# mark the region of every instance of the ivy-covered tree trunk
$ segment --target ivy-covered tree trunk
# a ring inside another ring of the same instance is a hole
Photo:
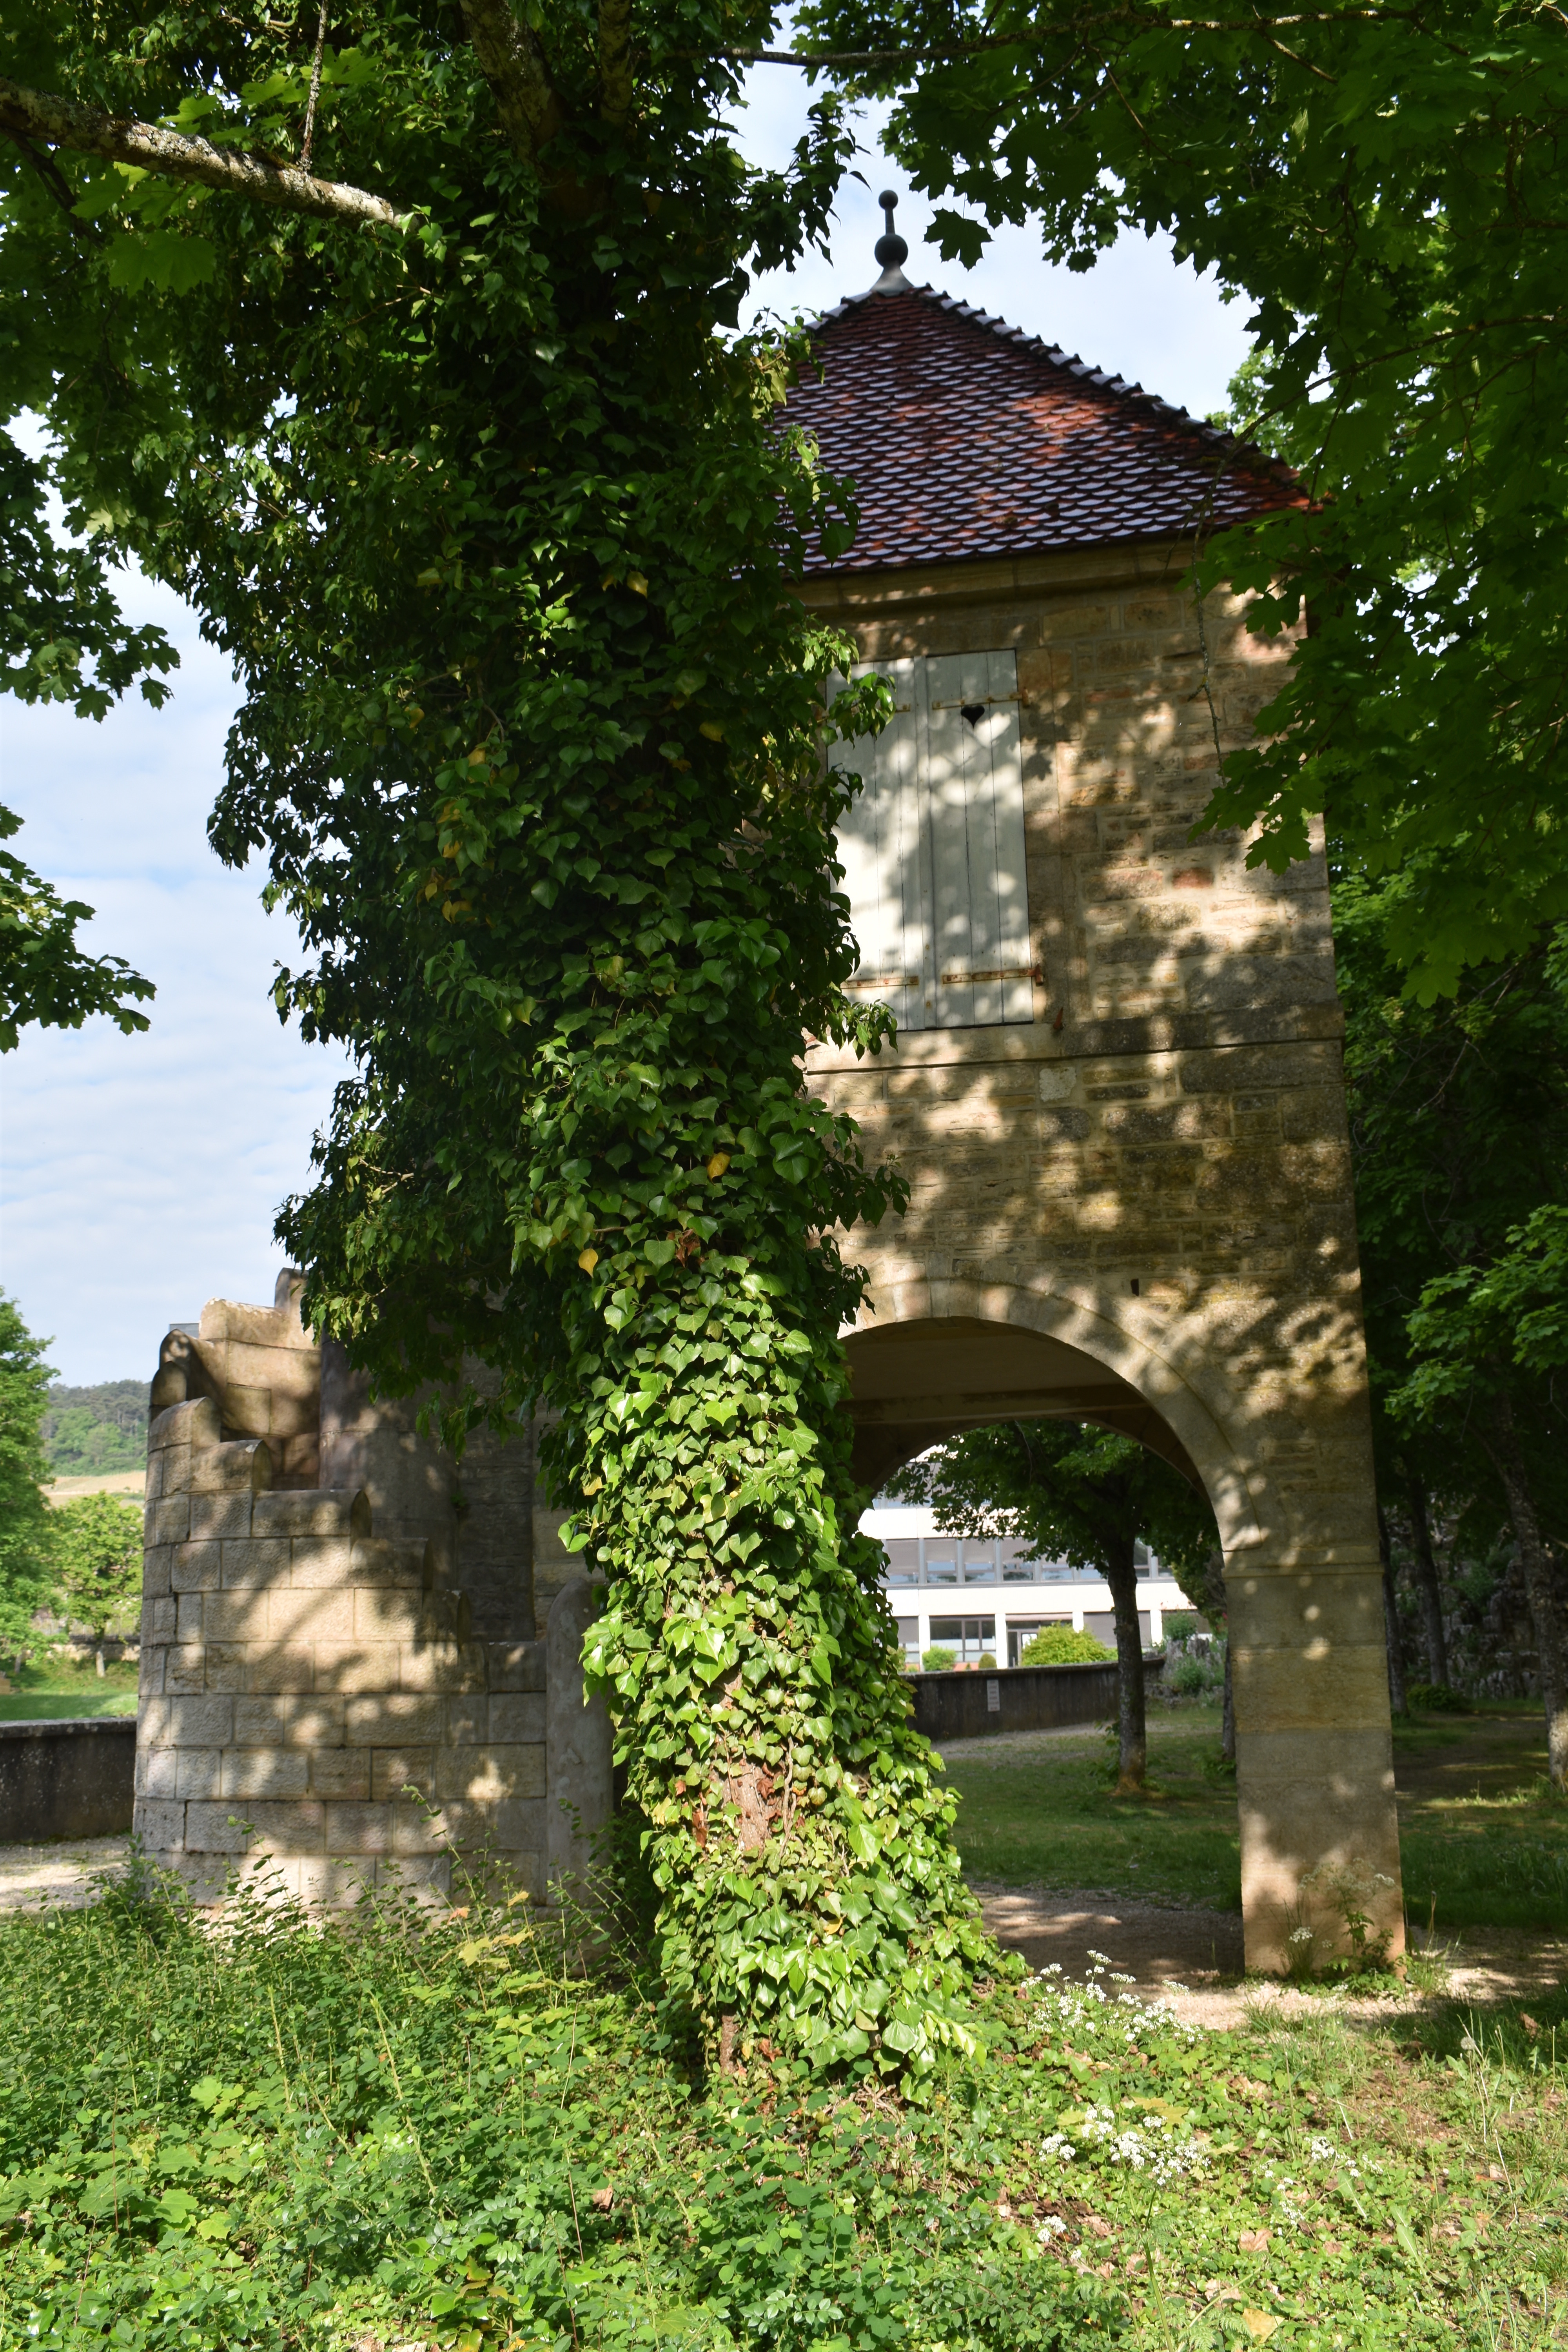
[[[1147,1763],[1146,1699],[1142,1640],[1137,1604],[1137,1573],[1133,1541],[1119,1532],[1105,1538],[1104,1568],[1113,1603],[1118,1665],[1118,1794],[1140,1794],[1146,1785]]]
[[[14,402],[46,410],[68,513],[189,597],[243,687],[212,837],[226,859],[268,858],[269,896],[300,924],[308,961],[279,977],[278,1007],[355,1057],[317,1152],[316,1182],[278,1227],[308,1276],[302,1309],[386,1390],[446,1389],[446,1435],[542,1406],[559,1413],[547,1460],[578,1544],[609,1586],[586,1664],[609,1697],[658,1909],[665,1983],[729,2063],[763,2043],[809,2063],[928,2068],[942,2039],[963,2041],[963,1983],[984,1948],[950,1835],[953,1802],[914,1733],[848,1461],[841,1328],[862,1292],[833,1237],[898,1205],[902,1188],[802,1086],[812,1038],[877,1051],[891,1024],[845,992],[858,956],[836,881],[835,831],[853,785],[824,762],[825,736],[874,730],[889,699],[869,681],[825,707],[853,644],[814,624],[795,591],[810,545],[844,551],[854,509],[782,414],[804,341],[737,328],[749,278],[820,240],[854,140],[824,98],[784,172],[750,170],[727,134],[745,52],[772,37],[769,8],[699,0],[677,13],[475,0],[416,13],[358,0],[325,47],[316,14],[144,10],[110,0],[89,16],[44,12],[6,62],[3,121],[55,152],[46,173],[0,152],[5,236],[0,351]],[[485,1393],[459,1392],[465,1358],[486,1367]]]
[[[1553,1786],[1568,1791],[1568,1643],[1556,1601],[1551,1559],[1543,1538],[1531,1480],[1506,1387],[1498,1387],[1490,1402],[1488,1445],[1504,1490],[1520,1559],[1535,1640],[1546,1721],[1549,1774]]]
[[[1413,1475],[1407,1478],[1406,1488],[1411,1520],[1413,1558],[1429,1680],[1436,1686],[1447,1687],[1449,1678],[1440,1580],[1432,1540],[1427,1494],[1420,1479]]]

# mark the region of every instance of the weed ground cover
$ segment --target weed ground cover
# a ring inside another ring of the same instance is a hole
[[[53,1717],[89,1717],[132,1714],[136,1712],[138,1669],[135,1664],[117,1661],[107,1666],[105,1675],[100,1679],[91,1662],[65,1661],[10,1670],[5,1678],[11,1689],[0,1693],[0,1722],[45,1719]]]
[[[949,1774],[962,1798],[957,1832],[969,1878],[1002,1885],[1088,1888],[1215,1908],[1240,1908],[1235,1782],[1217,1770],[1217,1710],[1184,1707],[1150,1711],[1151,1798],[1118,1799],[1104,1783],[1102,1741],[1098,1731],[963,1743],[948,1756]],[[1568,1806],[1546,1789],[1544,1728],[1538,1705],[1501,1703],[1471,1717],[1419,1718],[1395,1728],[1394,1752],[1407,1908],[1412,1921],[1423,1927],[1568,1929]]]
[[[221,1943],[174,1913],[113,1895],[96,1909],[0,1926],[0,2342],[104,2352],[582,2352],[658,2346],[724,2352],[1045,2352],[1102,2345],[1160,2352],[1273,2343],[1287,2352],[1364,2352],[1426,2345],[1488,2352],[1568,2342],[1563,2063],[1568,2061],[1568,2000],[1479,2021],[1353,2029],[1331,2010],[1206,2034],[1132,2000],[1102,1975],[1088,1987],[1000,1976],[976,2004],[984,2057],[948,2056],[918,2106],[873,2086],[700,2079],[634,1981],[581,1983],[516,1913],[431,1923],[387,1910],[344,1933],[251,1916]]]

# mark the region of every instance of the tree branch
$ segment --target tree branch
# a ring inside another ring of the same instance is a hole
[[[478,62],[496,99],[501,126],[515,152],[530,162],[560,131],[565,120],[538,42],[531,29],[520,20],[509,0],[462,0],[463,16]]]
[[[729,62],[846,70],[952,61],[1006,48],[1042,48],[1074,30],[1110,28],[1137,31],[1216,31],[1268,36],[1274,28],[1305,25],[1335,25],[1352,21],[1420,23],[1419,12],[1413,8],[1367,7],[1301,12],[1230,19],[1178,18],[1131,7],[1103,9],[1089,18],[1044,33],[1023,31],[925,47],[808,52],[752,48],[729,48],[679,53],[693,58],[713,57]]]
[[[75,193],[50,154],[41,151],[18,131],[11,131],[10,135],[23,158],[37,176],[67,217],[74,233],[84,239],[91,239],[92,233],[88,224],[75,214]]]
[[[618,129],[626,122],[632,106],[633,80],[629,50],[631,21],[631,0],[599,0],[598,43],[602,112],[606,122]]]
[[[222,149],[203,139],[181,134],[124,116],[115,116],[64,98],[30,89],[0,77],[0,129],[18,138],[98,155],[166,176],[195,182],[290,211],[363,224],[402,227],[414,217],[380,196],[349,185],[316,179],[305,171],[254,155]]]

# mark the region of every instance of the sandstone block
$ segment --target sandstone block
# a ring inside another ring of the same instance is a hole
[[[138,1685],[139,1697],[142,1700],[163,1692],[164,1672],[167,1651],[164,1646],[151,1644],[143,1629],[140,1651]]]
[[[177,1638],[177,1604],[172,1597],[144,1601],[142,1621],[142,1636],[143,1641],[153,1643],[171,1643]]]
[[[362,1489],[319,1489],[300,1492],[275,1492],[258,1497],[253,1508],[253,1529],[256,1536],[301,1538],[358,1535],[369,1536],[371,1526],[370,1502]]]
[[[192,1496],[190,1503],[190,1533],[192,1541],[242,1538],[249,1536],[253,1501],[249,1494]]]
[[[272,1462],[264,1440],[249,1438],[223,1444],[194,1457],[191,1477],[191,1494],[217,1495],[257,1494],[271,1487]]]
[[[315,1654],[311,1647],[295,1648],[269,1642],[245,1644],[245,1690],[255,1696],[313,1693],[332,1686],[323,1683],[318,1670]]]
[[[172,1591],[172,1571],[177,1548],[157,1547],[143,1551],[142,1597],[144,1601],[168,1597]]]
[[[248,1645],[242,1643],[208,1642],[205,1649],[205,1688],[214,1692],[242,1693],[253,1687],[248,1677]]]
[[[401,1745],[434,1746],[443,1741],[445,1727],[443,1702],[438,1697],[390,1691],[374,1696],[353,1696],[339,1703],[343,1708],[346,1742],[354,1747]]]
[[[377,1857],[374,1865],[376,1892],[395,1900],[403,1895],[414,1900],[423,1896],[434,1899],[447,1895],[451,1887],[451,1862],[445,1852],[426,1854],[403,1854]]]
[[[195,1611],[208,1638],[226,1642],[264,1641],[268,1635],[268,1596],[265,1591],[225,1591],[185,1596],[181,1607]]]
[[[173,1751],[176,1765],[176,1795],[181,1799],[205,1800],[216,1798],[222,1793],[221,1781],[222,1751],[216,1748],[184,1748]]]
[[[190,1507],[188,1495],[182,1493],[147,1503],[144,1513],[145,1542],[148,1548],[183,1544],[188,1537]]]
[[[220,1810],[234,1813],[255,1836],[258,1847],[281,1855],[308,1854],[323,1851],[324,1808],[313,1799],[285,1801],[246,1799],[235,1801]]]
[[[308,1753],[297,1748],[250,1748],[227,1750],[223,1759],[221,1790],[214,1792],[233,1800],[304,1798],[310,1790],[311,1759]]]
[[[200,1592],[186,1592],[178,1595],[175,1601],[176,1616],[175,1642],[181,1643],[199,1643],[203,1637],[204,1626],[203,1619],[204,1597]]]
[[[489,1703],[489,1737],[496,1742],[510,1745],[542,1742],[546,1733],[546,1701],[543,1692],[504,1696],[492,1695]]]
[[[435,1788],[437,1750],[433,1748],[374,1748],[367,1751],[371,1761],[371,1797],[379,1801],[402,1800],[411,1784],[428,1801]]]
[[[399,1654],[399,1688],[405,1692],[471,1692],[484,1689],[486,1664],[483,1645],[433,1642],[427,1644],[401,1646]]]
[[[134,1771],[134,1786],[137,1798],[173,1800],[176,1795],[180,1751],[171,1748],[150,1749],[138,1746]]]
[[[289,1538],[251,1539],[226,1540],[222,1546],[222,1580],[225,1590],[289,1582],[290,1562]]]
[[[270,1589],[267,1597],[267,1621],[269,1638],[299,1646],[345,1643],[355,1636],[354,1596],[349,1592],[324,1588],[301,1590],[289,1585]]]
[[[208,1694],[201,1696],[168,1696],[143,1707],[138,1727],[138,1741],[147,1737],[151,1745],[187,1748],[222,1748],[233,1738],[235,1699],[228,1696]]]
[[[389,1804],[330,1801],[323,1806],[325,1851],[335,1855],[377,1854],[393,1851],[393,1809]]]
[[[170,1588],[176,1594],[195,1593],[217,1589],[221,1580],[221,1548],[216,1541],[188,1541],[173,1548],[168,1570]]]
[[[371,1797],[371,1759],[373,1751],[367,1748],[343,1748],[312,1752],[309,1757],[310,1794],[319,1799],[366,1801]]]
[[[404,1642],[420,1632],[425,1610],[425,1597],[420,1590],[398,1590],[357,1586],[353,1592],[352,1630],[356,1638],[369,1642]]]
[[[514,1643],[492,1642],[486,1644],[488,1689],[491,1693],[542,1693],[545,1686],[545,1643],[542,1641]]]
[[[329,1748],[344,1744],[344,1700],[333,1696],[248,1696],[222,1703],[232,1706],[232,1734],[224,1743],[243,1747],[286,1746]]]
[[[184,1695],[201,1694],[206,1690],[205,1645],[198,1640],[195,1642],[178,1642],[164,1653],[164,1689],[167,1693]]]
[[[353,1545],[351,1580],[356,1587],[421,1591],[434,1579],[434,1562],[428,1543],[356,1536]]]
[[[216,1403],[206,1398],[174,1404],[156,1415],[151,1422],[148,1439],[149,1454],[182,1444],[208,1450],[218,1445],[221,1436],[221,1421]]]
[[[147,1800],[135,1808],[135,1825],[146,1846],[160,1854],[177,1853],[183,1850],[185,1837],[185,1807],[180,1802]]]
[[[320,1644],[316,1651],[316,1688],[355,1694],[390,1692],[397,1688],[401,1668],[401,1651],[394,1645],[355,1642],[349,1643]]]
[[[444,1748],[437,1751],[435,1793],[440,1801],[489,1805],[510,1798],[543,1798],[546,1787],[544,1745],[535,1742],[501,1745],[492,1742],[481,1747]]]
[[[289,1582],[297,1590],[318,1589],[348,1590],[353,1584],[353,1556],[354,1546],[352,1538],[341,1536],[291,1538]]]
[[[331,1855],[298,1857],[292,1864],[300,1902],[311,1910],[327,1910],[352,1907],[374,1883],[375,1864],[372,1859],[344,1860]]]

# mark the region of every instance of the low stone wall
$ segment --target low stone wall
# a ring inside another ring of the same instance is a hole
[[[0,1843],[23,1843],[110,1835],[132,1829],[137,1723],[131,1717],[42,1720],[0,1724]]]
[[[937,1744],[1001,1732],[1038,1729],[1103,1721],[1117,1709],[1117,1668],[1113,1663],[921,1674],[911,1677],[916,1728]]]

